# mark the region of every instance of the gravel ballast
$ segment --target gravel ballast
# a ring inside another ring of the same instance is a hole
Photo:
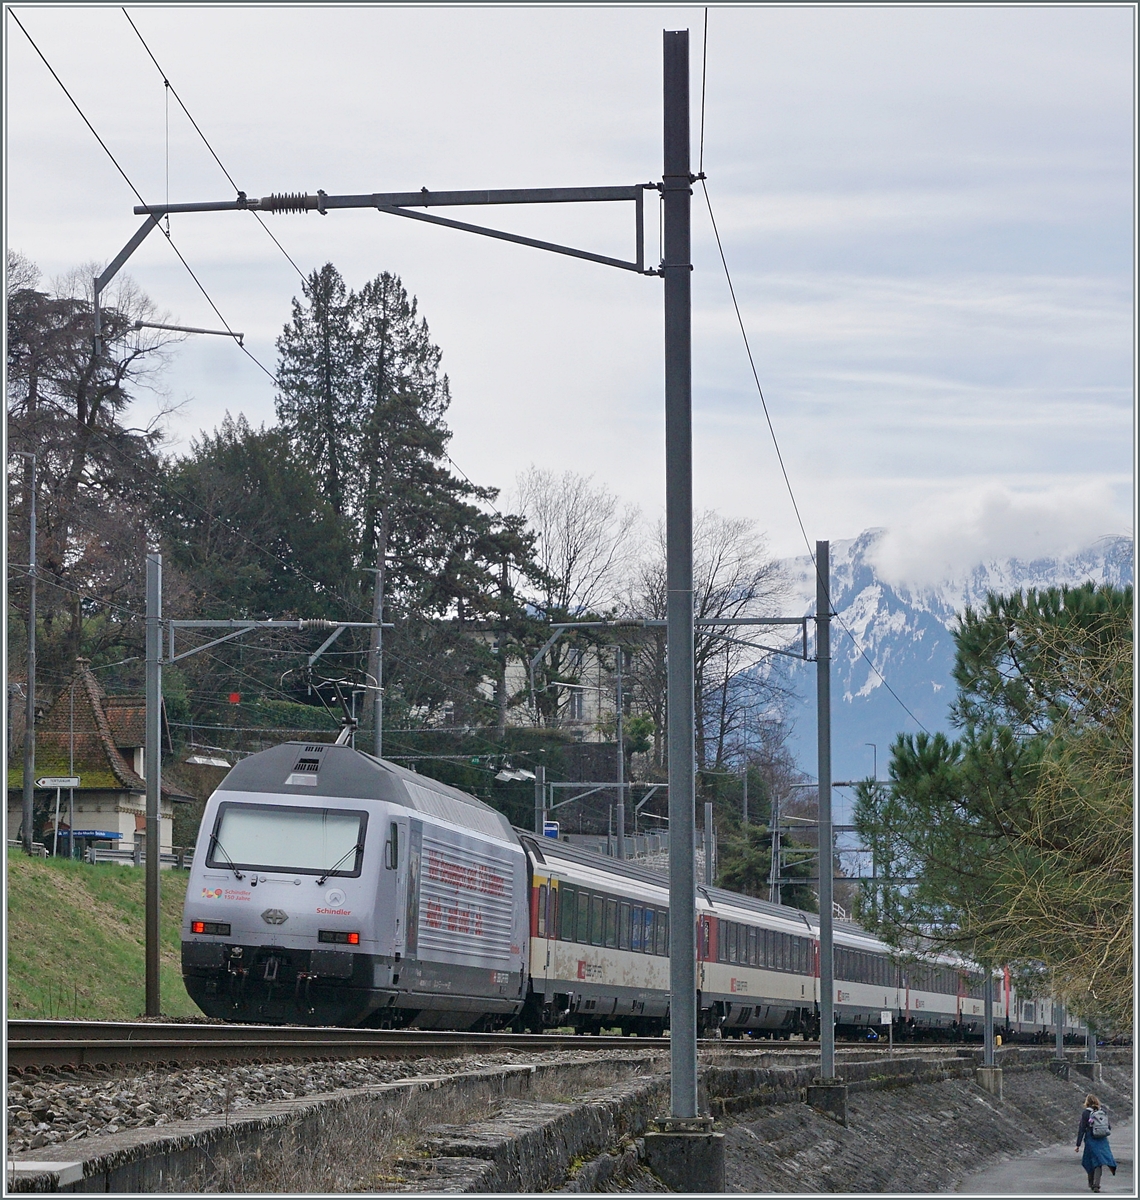
[[[17,1154],[61,1143],[148,1126],[160,1127],[172,1121],[235,1113],[276,1100],[290,1100],[422,1076],[451,1074],[516,1063],[582,1063],[596,1061],[596,1055],[581,1051],[562,1051],[540,1054],[505,1051],[500,1054],[396,1061],[367,1058],[336,1062],[291,1062],[233,1066],[205,1065],[196,1067],[125,1069],[111,1071],[55,1070],[9,1077],[7,1101],[8,1153]]]

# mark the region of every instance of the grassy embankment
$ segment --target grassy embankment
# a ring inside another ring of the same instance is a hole
[[[131,1020],[145,1011],[144,944],[144,869],[27,857],[18,850],[8,850],[7,934],[8,1010],[9,1018]],[[186,872],[163,870],[161,878],[162,911],[160,976],[162,1013],[168,1016],[202,1015],[184,990],[180,970],[180,922],[187,878]]]

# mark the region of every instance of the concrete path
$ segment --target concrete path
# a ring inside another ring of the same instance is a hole
[[[1086,1175],[1081,1166],[1081,1154],[1074,1153],[1075,1129],[1073,1138],[1065,1143],[1030,1152],[997,1164],[966,1178],[953,1190],[960,1194],[984,1196],[1016,1196],[1091,1195]],[[1119,1167],[1114,1177],[1106,1169],[1102,1172],[1101,1195],[1136,1195],[1134,1187],[1134,1166],[1133,1127],[1131,1123],[1115,1126],[1111,1138],[1112,1151]]]

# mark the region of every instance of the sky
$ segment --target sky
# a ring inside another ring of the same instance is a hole
[[[891,530],[895,576],[914,579],[949,557],[1067,553],[1105,535],[1132,534],[1134,462],[1135,9],[1131,6],[732,6],[708,8],[703,168],[760,382],[807,538],[847,539],[872,526]],[[703,7],[251,6],[129,6],[132,19],[226,169],[248,194],[635,184],[661,177],[661,29],[691,29],[694,170],[700,158]],[[355,288],[387,269],[416,296],[451,381],[451,458],[473,481],[505,490],[528,465],[589,475],[655,519],[665,501],[661,280],[363,210],[264,217],[303,273],[332,261]],[[108,262],[138,228],[134,196],[13,19],[14,12],[147,202],[232,200],[233,190],[118,7],[21,4],[5,11],[6,245],[35,261],[48,282],[81,264]],[[701,190],[693,198],[694,507],[755,520],[778,556],[803,554],[804,542],[740,335]],[[226,320],[269,373],[301,277],[250,214],[174,216],[171,236]],[[255,424],[274,422],[273,380],[226,338],[196,335],[179,346],[164,377],[172,452],[237,412]],[[634,246],[630,205],[451,211],[450,215],[628,259]],[[152,235],[129,261],[128,272],[172,322],[220,329],[218,318],[161,235]],[[133,420],[150,420],[162,398],[141,396]],[[647,205],[649,260],[658,243],[655,205]]]

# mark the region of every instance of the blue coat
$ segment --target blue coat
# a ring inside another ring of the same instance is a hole
[[[1109,1137],[1095,1138],[1088,1135],[1088,1126],[1091,1109],[1086,1107],[1082,1112],[1076,1142],[1078,1149],[1084,1141],[1084,1151],[1081,1162],[1084,1170],[1089,1174],[1097,1167],[1109,1167],[1115,1170],[1117,1165],[1109,1144]]]

